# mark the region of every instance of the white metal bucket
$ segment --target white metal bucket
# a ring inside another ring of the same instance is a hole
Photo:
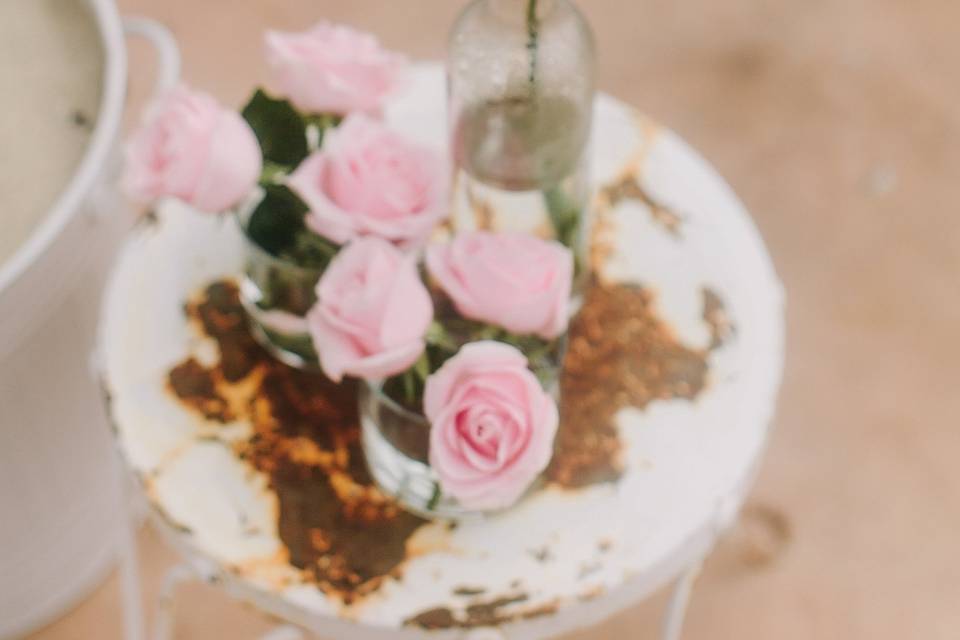
[[[158,48],[161,61],[160,84],[169,84],[178,74],[178,55],[167,31],[145,20],[120,20],[113,0],[87,0],[100,30],[104,60],[103,92],[95,129],[79,168],[43,221],[10,259],[0,265],[0,531],[0,637],[20,636],[58,616],[98,585],[112,564],[120,532],[121,505],[114,456],[97,384],[90,365],[101,291],[108,266],[128,221],[120,214],[115,185],[119,166],[118,141],[124,108],[127,66],[124,31],[148,37]]]

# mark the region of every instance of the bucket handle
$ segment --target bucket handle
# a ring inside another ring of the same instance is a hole
[[[157,53],[159,68],[158,74],[154,89],[154,95],[158,95],[174,87],[179,82],[181,62],[180,53],[174,37],[167,27],[152,19],[140,17],[125,17],[123,21],[123,29],[128,36],[139,36],[145,39],[153,46]]]

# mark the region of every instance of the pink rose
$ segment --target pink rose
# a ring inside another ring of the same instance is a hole
[[[315,232],[339,244],[360,236],[371,235],[378,236],[407,247],[422,243],[448,211],[447,191],[448,183],[444,162],[438,154],[410,142],[381,123],[362,114],[348,117],[339,128],[328,132],[322,149],[306,159],[288,179],[288,184],[311,209],[306,223]]]
[[[517,334],[535,334],[547,339],[555,338],[564,332],[568,324],[568,310],[573,274],[573,257],[571,251],[559,243],[545,241],[523,233],[466,232],[458,234],[449,244],[428,246],[426,260],[429,272],[452,301],[460,314],[468,318],[497,325]]]
[[[179,85],[149,107],[143,126],[133,136],[127,147],[124,186],[132,198],[148,202],[166,196],[176,197],[203,211],[221,212],[241,202],[257,184],[262,168],[262,154],[254,133],[247,123],[235,112],[223,108],[210,96]]]
[[[401,253],[396,247],[379,238],[364,238],[353,242],[340,251],[325,271],[316,288],[318,301],[307,315],[307,322],[324,371],[330,379],[339,382],[345,374],[366,379],[384,378],[405,370],[412,366],[425,349],[424,336],[433,316],[433,308],[429,294],[418,274],[414,256]]]
[[[305,32],[295,33],[268,31],[265,37],[267,61],[273,73],[275,88],[301,110],[310,113],[328,113],[345,114],[356,110],[378,115],[385,96],[397,86],[400,73],[405,65],[402,56],[383,50],[374,36],[343,26],[322,22]]]
[[[424,411],[431,424],[429,458],[430,464],[439,477],[442,490],[456,498],[465,508],[481,510],[501,509],[513,504],[544,469],[552,456],[553,442],[559,423],[557,406],[528,368],[525,356],[514,347],[498,342],[485,341],[467,344],[427,380],[424,396]]]

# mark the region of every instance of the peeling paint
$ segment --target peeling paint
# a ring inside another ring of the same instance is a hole
[[[407,556],[406,541],[424,521],[403,511],[374,487],[362,457],[354,384],[336,385],[318,373],[295,370],[274,360],[250,336],[236,286],[226,281],[213,283],[186,306],[186,313],[205,334],[217,342],[220,358],[212,368],[204,368],[191,358],[171,369],[168,382],[184,404],[199,411],[211,421],[248,420],[254,427],[248,440],[235,442],[236,454],[257,470],[267,474],[279,503],[278,533],[288,552],[275,562],[295,567],[329,595],[349,604],[378,588],[384,578],[392,575]]]
[[[705,387],[708,364],[705,353],[688,348],[678,342],[672,331],[656,315],[651,295],[637,285],[592,286],[587,291],[583,308],[571,324],[569,342],[561,384],[561,404],[562,426],[557,435],[554,457],[545,475],[551,482],[567,488],[581,487],[600,482],[615,482],[623,472],[622,445],[616,423],[616,415],[624,407],[644,408],[653,401],[677,398],[694,399]]]
[[[529,595],[521,594],[506,596],[487,601],[476,602],[468,606],[461,615],[444,606],[424,611],[406,620],[404,625],[417,627],[427,630],[435,630],[453,628],[469,629],[483,627],[493,627],[518,620],[530,619],[555,613],[558,605],[550,603],[530,608],[516,608],[511,606],[528,601]]]
[[[436,535],[426,537],[425,521],[406,513],[374,487],[362,457],[354,384],[334,384],[319,373],[293,369],[274,360],[249,336],[236,285],[224,280],[210,285],[184,308],[196,327],[216,343],[220,357],[212,367],[204,367],[191,357],[169,371],[168,383],[180,401],[223,429],[229,421],[248,421],[253,425],[251,437],[233,441],[236,454],[257,470],[266,473],[279,504],[278,533],[288,552],[276,562],[288,563],[330,595],[349,605],[379,588],[385,578],[400,578],[406,559],[441,549],[447,543]],[[693,398],[702,390],[707,369],[705,354],[683,347],[654,313],[649,294],[632,285],[594,286],[588,290],[583,308],[571,325],[570,344],[561,385],[561,424],[554,458],[545,476],[554,484],[571,489],[617,480],[623,471],[615,415],[623,405],[642,408],[655,399]],[[548,546],[531,552],[543,563],[554,557]]]
[[[454,628],[548,616],[524,629],[541,638],[562,633],[586,613],[608,605],[588,602],[604,593],[644,592],[659,585],[655,567],[672,553],[681,561],[692,529],[709,532],[717,499],[739,500],[766,434],[782,362],[781,289],[745,212],[719,177],[674,135],[605,97],[599,101],[593,159],[598,220],[591,230],[594,288],[586,293],[585,320],[577,320],[570,347],[585,349],[571,359],[574,376],[564,382],[570,408],[581,384],[584,403],[605,397],[618,413],[565,410],[554,463],[546,479],[519,506],[480,523],[426,523],[402,511],[372,486],[361,453],[352,385],[335,386],[317,375],[294,371],[274,362],[249,339],[230,276],[243,270],[243,239],[237,229],[171,201],[158,210],[156,227],[141,226],[122,253],[108,293],[102,333],[104,380],[119,443],[133,472],[143,480],[154,513],[174,528],[172,539],[256,605],[275,612],[295,611],[312,633],[334,637],[332,617],[390,634],[402,625]],[[611,188],[629,174],[657,202],[683,212],[680,238],[672,236],[639,197],[613,205]],[[417,130],[423,109],[412,103],[391,116],[417,113],[408,128]],[[529,551],[547,549],[553,559],[539,563]],[[585,386],[590,380],[607,387],[592,397]],[[175,381],[167,374],[192,360]],[[608,385],[617,369],[625,380]],[[525,601],[500,602],[523,594]]]

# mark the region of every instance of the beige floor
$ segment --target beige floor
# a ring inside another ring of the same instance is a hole
[[[755,517],[750,536],[726,542],[708,565],[690,612],[687,639],[954,639],[960,637],[960,423],[960,368],[960,208],[960,81],[958,77],[960,5],[940,0],[644,0],[592,0],[583,3],[599,36],[601,85],[671,125],[715,162],[752,209],[789,291],[789,360],[777,430],[751,503],[786,518],[790,541],[767,562],[758,562],[755,546],[766,544],[770,520]],[[459,2],[448,0],[248,0],[120,0],[124,12],[154,15],[172,26],[183,43],[187,79],[237,103],[263,73],[258,38],[263,25],[297,29],[322,16],[381,32],[387,43],[418,57],[442,55],[445,32]],[[183,590],[178,638],[253,638],[267,623],[204,586]],[[75,612],[35,637],[39,640],[121,637],[116,579]],[[624,613],[600,629],[568,638],[654,638],[655,602]],[[162,572],[175,558],[147,531],[142,537],[147,591],[155,591]],[[149,56],[135,46],[135,101],[149,83]]]

